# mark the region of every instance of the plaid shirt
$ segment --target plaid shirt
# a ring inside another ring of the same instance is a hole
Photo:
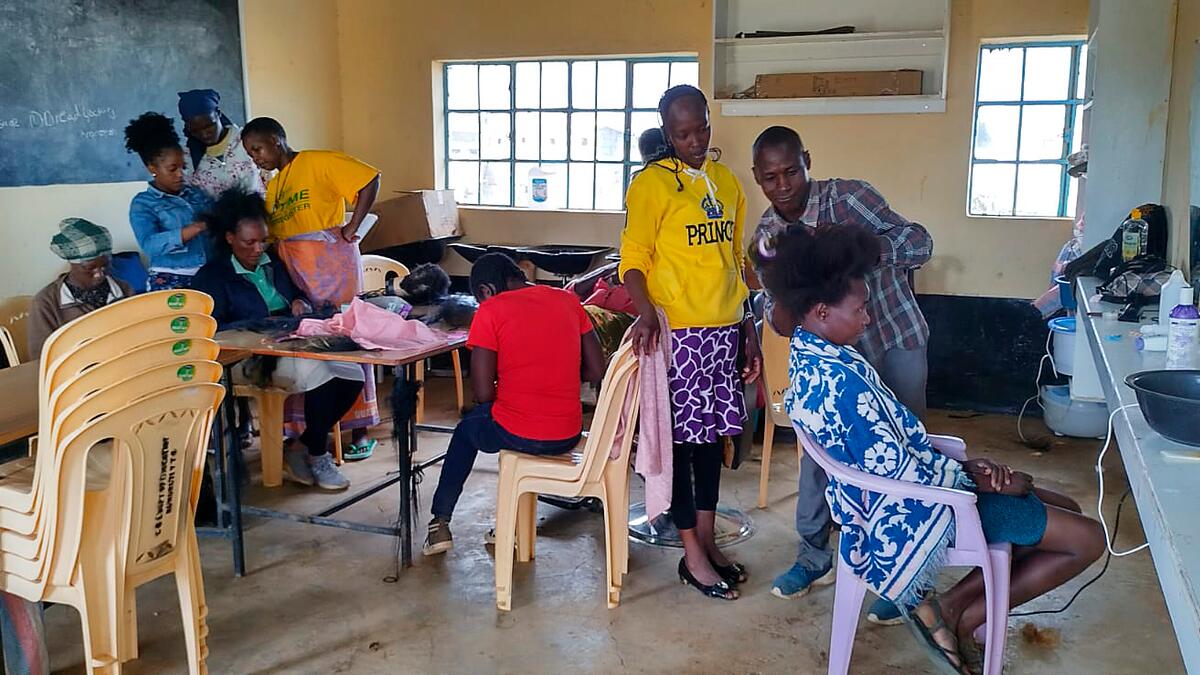
[[[880,265],[866,279],[870,294],[867,307],[873,321],[856,347],[870,361],[877,364],[886,351],[893,349],[916,349],[927,344],[929,329],[908,282],[906,271],[920,267],[931,258],[933,247],[932,237],[925,228],[892,211],[883,196],[864,180],[830,179],[811,182],[808,203],[798,222],[811,226],[821,223],[853,224],[868,228],[879,234],[882,246]],[[791,225],[770,206],[760,220],[753,241]]]

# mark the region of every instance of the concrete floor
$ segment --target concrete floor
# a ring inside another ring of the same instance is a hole
[[[246,534],[248,576],[232,578],[230,547],[221,540],[201,540],[210,627],[208,668],[214,673],[668,673],[817,673],[826,671],[832,586],[790,602],[769,595],[771,578],[791,565],[796,538],[792,526],[796,468],[795,454],[777,449],[773,467],[769,508],[754,510],[759,464],[755,460],[724,476],[723,503],[750,510],[758,533],[729,551],[751,569],[740,600],[730,603],[707,599],[677,583],[674,569],[680,553],[633,543],[621,607],[605,609],[602,516],[539,505],[538,559],[516,566],[512,612],[495,610],[492,553],[481,541],[494,516],[495,459],[482,456],[466,489],[454,523],[456,548],[447,555],[424,559],[418,551],[438,470],[430,470],[421,488],[415,565],[390,584],[384,579],[396,571],[396,543],[391,538],[281,521],[248,520]],[[1113,561],[1109,571],[1064,613],[1010,621],[1007,673],[1183,673],[1182,662],[1148,552]],[[1094,513],[1096,485],[1092,468],[1099,441],[1059,440],[1048,453],[1036,455],[1016,442],[1014,418],[934,412],[930,430],[966,437],[974,454],[985,454],[1035,474],[1041,484],[1071,494]],[[183,639],[173,581],[166,577],[139,590],[140,658],[127,664],[125,673],[186,673]],[[863,622],[858,631],[852,673],[921,673],[933,671],[905,627],[882,628]],[[74,610],[51,606],[46,615],[52,665],[56,672],[83,672],[79,622]],[[310,512],[337,497],[285,487],[276,489],[251,488],[248,502]],[[397,497],[394,489],[346,511],[349,517],[381,525],[395,519]],[[395,465],[390,447],[382,444],[375,457],[347,467],[352,480],[363,485]],[[1110,519],[1126,486],[1120,462],[1111,453],[1105,509]],[[1125,504],[1118,546],[1129,547],[1143,541],[1132,498]],[[432,388],[430,419],[451,419],[452,393],[441,380]],[[1041,647],[1022,638],[1021,627],[1027,622],[1061,632],[1059,644]],[[1076,581],[1022,609],[1059,608],[1082,582]],[[425,457],[445,447],[446,435],[422,435],[420,454]]]

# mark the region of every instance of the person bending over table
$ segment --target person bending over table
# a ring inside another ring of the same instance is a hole
[[[362,291],[362,267],[358,244],[358,229],[375,202],[380,186],[380,174],[377,169],[341,152],[315,150],[296,151],[289,146],[284,128],[273,118],[259,117],[247,123],[240,136],[245,149],[261,170],[277,172],[267,185],[265,199],[270,216],[269,231],[277,252],[299,290],[316,305],[340,308]],[[340,427],[352,431],[352,444],[345,454],[346,459],[364,459],[372,453],[376,440],[367,438],[367,429],[380,423],[373,366],[363,366],[365,387],[362,394]],[[350,221],[343,224],[346,204],[355,203]],[[288,412],[289,421],[298,417],[293,410]]]
[[[27,328],[29,353],[33,359],[39,358],[45,341],[58,328],[86,314],[132,295],[133,291],[127,284],[110,275],[109,265],[112,243],[111,235],[107,229],[80,218],[66,218],[58,224],[60,232],[52,237],[50,247],[53,252],[69,264],[69,270],[38,292],[32,300]]]
[[[219,108],[220,94],[213,89],[198,89],[179,93],[178,107],[187,141],[184,156],[184,168],[187,184],[198,188],[214,200],[225,190],[235,187],[262,194],[266,185],[262,173],[246,151],[241,141],[241,128],[230,120]]]
[[[460,420],[451,438],[432,502],[432,515],[422,553],[428,556],[447,552],[454,546],[449,525],[457,502],[479,451],[492,454],[504,449],[538,455],[558,455],[572,451],[580,439],[583,419],[580,398],[581,375],[598,388],[605,370],[599,342],[578,299],[568,291],[529,283],[514,260],[498,252],[480,256],[471,269],[470,286],[480,305],[472,323],[466,345],[471,349],[470,379],[477,406]]]
[[[891,479],[976,492],[983,533],[989,543],[1006,542],[1013,544],[1010,602],[1014,608],[1053,589],[1078,575],[1105,551],[1105,537],[1099,522],[1083,515],[1073,499],[1036,486],[1033,477],[982,457],[961,463],[935,451],[921,421],[883,381],[875,367],[855,348],[870,325],[868,278],[880,258],[880,239],[870,230],[856,226],[823,224],[814,227],[794,224],[776,232],[762,278],[774,301],[769,321],[781,335],[791,336],[790,383],[785,406],[793,423],[809,432],[834,459],[858,470]],[[951,507],[865,491],[830,477],[824,495],[841,532],[839,554],[873,592],[902,608],[930,657],[941,667],[969,673],[981,672],[983,654],[972,633],[985,622],[986,604],[982,576],[977,568],[943,595],[930,591],[940,569],[942,553],[952,544],[954,525]]]
[[[232,328],[243,322],[258,320],[274,315],[301,315],[311,311],[308,302],[292,283],[282,263],[266,254],[268,213],[261,195],[233,188],[219,197],[210,215],[218,247],[213,259],[197,273],[192,287],[213,296],[213,315],[220,329]],[[358,398],[363,388],[363,370],[356,364],[311,359],[263,357],[242,362],[233,371],[234,381],[281,389],[294,394],[303,393],[305,426],[296,443],[290,440],[284,454],[283,475],[294,482],[327,490],[344,490],[351,484],[334,463],[328,448],[331,430]]]

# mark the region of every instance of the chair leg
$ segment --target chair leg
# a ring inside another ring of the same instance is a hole
[[[844,675],[848,673],[859,616],[867,588],[838,557],[837,564],[837,578],[835,592],[828,671],[829,675]]]
[[[611,507],[613,502],[602,496],[604,522],[606,563],[606,599],[608,609],[614,609],[619,605],[621,586],[621,564],[619,560],[619,545],[614,529],[614,521],[620,518]]]
[[[496,540],[495,551],[495,580],[497,609],[508,612],[511,608],[513,564],[515,541],[518,497],[515,493],[513,467],[502,462],[500,478],[498,484],[495,534]]]
[[[987,641],[985,645],[985,663],[984,672],[988,675],[1001,675],[1003,667],[1009,608],[1011,564],[1010,552],[989,550],[992,577],[990,586],[985,586],[985,600],[987,608]]]
[[[177,552],[176,560],[175,577],[185,638],[189,675],[201,675],[206,672],[205,661],[205,645],[206,622],[201,610],[204,604],[202,582],[199,577],[200,570],[195,569],[195,557],[191,550],[197,544],[193,528],[185,525],[187,530],[178,542],[184,549]]]
[[[138,643],[138,631],[136,593],[136,588],[126,588],[124,592],[124,604],[121,611],[123,615],[121,629],[118,637],[119,650],[117,655],[120,662],[124,663],[139,658]]]
[[[417,394],[417,407],[415,415],[415,419],[416,423],[420,424],[424,422],[425,393],[425,361],[420,361],[415,364],[415,377],[417,381],[421,385]]]
[[[519,496],[517,509],[516,558],[518,562],[529,562],[534,558],[536,545],[536,521],[537,493],[524,493]]]
[[[343,465],[343,443],[340,422],[335,424],[332,431],[333,441],[333,456],[335,464],[339,466]]]
[[[761,462],[758,501],[758,508],[765,508],[767,504],[767,487],[769,478],[770,464],[775,427],[768,413],[765,420],[764,438]]]
[[[461,415],[465,405],[464,383],[463,378],[461,364],[460,350],[454,350],[451,354],[455,379],[457,410],[457,414]]]
[[[262,471],[262,482],[265,487],[274,487],[282,484],[283,442],[283,412],[285,395],[273,392],[261,392],[256,396],[259,406],[260,428],[260,448]]]

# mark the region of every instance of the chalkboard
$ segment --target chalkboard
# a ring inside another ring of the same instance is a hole
[[[177,91],[209,87],[221,93],[221,109],[235,122],[244,122],[245,111],[238,0],[6,0],[0,4],[0,186],[123,182],[146,178],[146,170],[136,155],[125,152],[123,130],[131,119],[146,111],[159,111],[173,118],[183,135],[177,108]]]

